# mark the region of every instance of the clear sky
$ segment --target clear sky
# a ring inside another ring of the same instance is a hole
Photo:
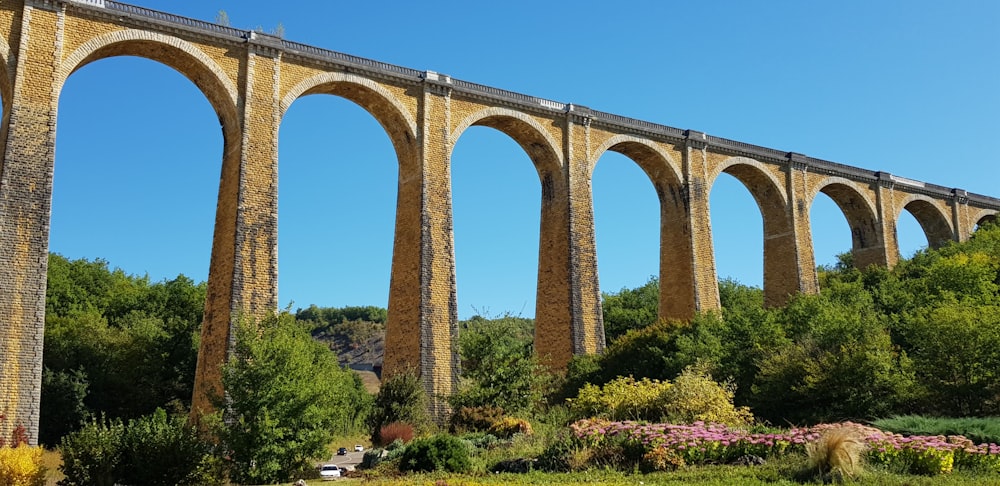
[[[438,71],[459,79],[654,122],[979,193],[1000,197],[1000,166],[997,150],[1000,126],[1000,3],[991,0],[781,1],[438,1],[434,2],[201,0],[197,2],[134,0],[140,6],[212,22],[223,9],[234,28],[271,30],[281,23],[286,39],[416,69]],[[143,58],[112,58],[90,64],[71,76],[60,95],[50,250],[72,258],[102,258],[126,271],[159,281],[181,273],[199,281],[207,278],[222,149],[218,118],[193,83],[171,69]],[[350,102],[330,96],[308,96],[295,102],[282,121],[279,136],[279,298],[281,306],[387,305],[397,178],[395,157],[386,134],[369,114]],[[459,315],[534,314],[540,187],[531,162],[513,140],[490,128],[474,127],[459,139],[452,157]],[[639,286],[658,271],[658,208],[653,187],[634,163],[615,153],[599,160],[593,180],[600,280],[604,292]],[[718,274],[758,287],[762,281],[762,227],[752,196],[732,177],[723,175],[710,195]],[[811,210],[817,263],[830,263],[851,245],[848,225],[832,201],[822,194]],[[905,256],[927,244],[915,220],[905,212],[898,229]]]

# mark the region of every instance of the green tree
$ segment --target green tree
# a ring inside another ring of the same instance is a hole
[[[548,377],[532,351],[533,335],[533,320],[507,316],[496,319],[487,319],[477,316],[460,324],[459,351],[462,360],[460,389],[449,401],[453,408],[494,406],[513,414],[528,413],[533,407],[541,402],[544,387]]]
[[[309,467],[312,459],[322,456],[334,435],[356,432],[370,406],[369,398],[355,374],[338,366],[335,356],[322,344],[312,339],[308,332],[289,314],[284,313],[258,321],[242,320],[235,327],[235,345],[230,359],[223,368],[223,385],[228,399],[217,406],[226,410],[217,434],[230,452],[232,464],[232,478],[238,482],[255,484],[287,481],[292,472]]]
[[[105,415],[111,418],[134,418],[151,413],[158,407],[179,410],[187,407],[191,396],[197,355],[197,339],[203,312],[206,286],[181,275],[174,279],[151,284],[147,278],[128,275],[119,269],[111,270],[106,261],[70,260],[52,253],[49,258],[46,319],[43,364],[52,377],[65,377],[77,373],[87,381],[87,392],[82,401],[86,407],[83,415]],[[70,419],[47,405],[40,422],[59,425],[46,431],[47,441],[52,442],[79,425],[78,418]],[[51,379],[43,382],[41,403],[56,403],[64,400],[68,383],[63,379]]]
[[[966,302],[954,302],[931,308],[923,308],[906,316],[905,324],[900,327],[909,346],[917,375],[925,394],[923,402],[924,411],[935,414],[955,416],[972,416],[995,415],[1000,413],[1000,305],[976,305]]]
[[[645,285],[632,289],[623,288],[617,293],[604,293],[602,297],[602,304],[606,341],[610,343],[624,335],[630,330],[636,330],[654,324],[658,317],[659,293],[659,282],[657,277],[651,276]]]
[[[893,346],[888,327],[876,312],[870,296],[859,283],[837,285],[820,295],[799,295],[777,316],[791,341],[764,358],[754,385],[752,408],[757,415],[774,422],[813,423],[824,421],[869,419],[893,413],[910,401],[915,383],[912,364],[906,355]]]

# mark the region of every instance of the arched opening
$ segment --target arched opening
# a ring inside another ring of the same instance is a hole
[[[729,279],[751,287],[763,288],[763,220],[751,192],[735,177],[723,172],[713,183],[709,198],[712,236],[716,271],[719,279]]]
[[[388,135],[373,116],[355,102],[336,96],[305,96],[291,104],[283,117],[279,132],[279,153],[278,284],[280,305],[294,308],[364,306],[388,307],[399,167],[398,159]]]
[[[592,174],[592,183],[596,248],[599,275],[602,294],[616,294],[627,291],[633,291],[652,283],[653,278],[659,285],[659,250],[660,204],[648,176],[639,165],[624,155],[609,150],[599,158]],[[619,318],[614,311],[604,313],[604,329],[609,342],[632,327],[653,324],[659,312],[658,292],[654,295],[641,294],[653,300],[643,300],[644,307],[654,306],[648,314],[649,322],[619,322]]]
[[[296,267],[310,281],[319,282],[319,290],[304,298],[348,306],[340,295],[353,291],[355,278],[367,282],[356,287],[361,293],[346,298],[379,300],[388,290],[388,299],[383,370],[390,375],[419,365],[422,354],[421,274],[422,182],[415,143],[415,124],[409,114],[386,88],[370,80],[343,73],[324,73],[301,81],[290,89],[280,103],[282,116],[289,114],[291,122],[282,125],[279,136],[293,146],[281,148],[279,184],[312,184],[312,190],[326,190],[316,184],[348,184],[356,187],[339,186],[339,190],[352,193],[318,196],[311,194],[293,195],[281,200],[279,224],[293,233],[279,238],[295,238],[295,232],[310,234],[311,217],[334,230],[325,236],[348,238],[352,235],[334,236],[338,225],[356,216],[338,218],[338,214],[360,209],[361,217],[355,220],[353,231],[375,233],[359,235],[341,249],[370,256],[360,257],[355,254],[334,255],[323,242],[288,243],[294,246],[291,251],[279,244],[279,258],[290,265],[288,278],[296,279]],[[343,154],[347,148],[366,150],[371,146],[380,148],[364,155],[352,155],[333,164],[315,164],[315,149],[323,143],[330,143],[330,149]],[[320,125],[318,132],[311,127],[310,111],[321,111],[328,119],[337,118],[338,125],[351,124],[358,131],[350,132],[344,127]],[[298,97],[325,93],[334,97],[317,97],[301,104],[303,115],[298,115],[299,106],[289,110]],[[289,294],[282,294],[286,302],[299,299],[296,294],[313,291],[293,286]],[[331,267],[309,268],[311,255],[321,258]],[[345,272],[355,262],[367,275],[358,278]],[[395,224],[392,230],[385,214],[393,210],[393,200],[395,204]],[[378,185],[370,193],[362,182]],[[386,245],[390,245],[391,263],[386,259]],[[363,217],[372,214],[379,221],[368,221]],[[292,221],[291,225],[280,222],[286,217]],[[323,206],[335,214],[322,213]],[[279,280],[285,271],[280,265]],[[330,272],[343,272],[339,275],[325,275]],[[373,119],[382,129],[374,128]],[[393,198],[393,181],[397,181]],[[386,135],[391,145],[384,144]],[[384,163],[388,159],[398,163]]]
[[[534,318],[537,293],[541,187],[531,159],[514,139],[498,130],[483,126],[472,126],[462,133],[455,145],[451,157],[453,222],[455,245],[456,279],[459,319],[464,320],[476,315],[490,318],[509,314],[521,317]]]
[[[602,288],[610,292],[626,288],[632,289],[643,285],[651,277],[658,277],[659,255],[659,202],[648,176],[634,161],[619,153],[608,151],[598,159],[593,172],[592,179],[596,241],[600,275]]]
[[[975,229],[977,230],[981,227],[985,225],[991,224],[993,225],[997,224],[998,217],[996,212],[990,214],[986,214],[981,217],[977,220]]]
[[[844,263],[849,263],[858,268],[864,268],[874,264],[883,266],[887,264],[883,240],[880,236],[873,205],[847,181],[832,181],[821,187],[820,191],[825,197],[815,197],[811,208],[810,219],[815,259],[819,266],[834,266]],[[840,261],[839,256],[849,249],[849,260]],[[841,221],[846,222],[846,226],[834,223]]]
[[[810,227],[816,266],[822,268],[835,268],[844,263],[842,256],[846,254],[853,263],[851,229],[843,213],[832,198],[821,192],[814,200],[810,210]]]
[[[915,199],[904,205],[904,210],[897,219],[897,238],[901,258],[908,258],[923,247],[938,248],[953,240],[952,230],[949,221],[935,205],[926,199]],[[903,213],[908,213],[917,224],[917,229],[904,217]]]
[[[647,142],[636,140],[619,141],[612,139],[607,150],[618,154],[602,154],[592,173],[598,256],[602,273],[601,286],[609,291],[645,288],[651,278],[657,279],[659,293],[651,296],[654,300],[646,322],[616,322],[613,315],[605,315],[605,331],[611,339],[627,330],[623,326],[651,325],[658,318],[690,318],[695,311],[693,258],[691,254],[689,215],[680,176],[669,157]],[[603,190],[601,179],[608,172],[609,185]],[[617,263],[600,255],[612,255],[623,262]],[[627,280],[617,275],[624,269]],[[605,205],[612,209],[603,215]],[[607,277],[609,270],[614,277]]]
[[[44,365],[56,384],[79,379],[88,383],[88,395],[66,394],[64,388],[42,386],[41,439],[47,441],[76,425],[60,407],[82,401],[91,414],[103,413],[110,417],[133,417],[178,403],[190,404],[197,357],[193,336],[202,322],[209,265],[224,143],[219,113],[202,90],[183,75],[161,63],[138,57],[102,57],[123,53],[110,51],[88,58],[89,64],[71,74],[60,91],[49,249],[68,260],[88,259],[89,265],[56,260],[50,268],[49,294],[74,295],[47,307]]]
[[[734,177],[748,190],[756,204],[762,221],[763,286],[765,306],[783,305],[791,295],[799,291],[800,285],[799,270],[797,266],[794,234],[786,210],[786,199],[779,183],[757,162],[750,159],[734,158],[725,163],[721,171]],[[725,238],[730,237],[741,244],[730,247],[730,242],[724,239],[723,253],[731,249],[734,256],[723,256],[724,263],[728,259],[737,260],[741,258],[752,259],[755,245],[751,240],[754,233],[745,222],[740,227],[746,231],[741,234],[728,233],[721,236]],[[719,236],[713,236],[713,242],[718,250],[720,243]],[[733,262],[746,270],[751,264]],[[713,207],[711,211],[713,219],[717,209]],[[715,224],[713,220],[713,235],[715,235]],[[750,221],[757,219],[749,216]],[[749,282],[750,286],[757,282]]]

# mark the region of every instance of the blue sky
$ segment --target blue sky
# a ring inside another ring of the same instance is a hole
[[[136,0],[137,5],[211,22],[224,9],[233,27],[268,31],[281,24],[287,39],[421,70],[439,71],[460,79],[672,126],[1000,197],[996,144],[1000,130],[1000,3],[989,1],[666,1],[344,2],[196,1]],[[175,71],[143,58],[111,58],[92,63],[70,76],[60,96],[50,249],[71,258],[102,258],[126,271],[158,281],[181,273],[199,281],[207,278],[222,149],[218,118],[192,83]],[[279,299],[281,307],[387,305],[397,168],[388,138],[372,117],[351,102],[329,96],[309,96],[296,101],[283,119],[279,135]],[[512,140],[491,128],[473,127],[457,142],[452,161],[459,315],[534,314],[540,188],[530,160]],[[653,187],[634,163],[615,153],[599,160],[593,180],[600,280],[604,292],[639,286],[658,271],[658,210]],[[718,274],[758,287],[762,280],[761,219],[751,196],[736,180],[724,174],[710,195]],[[817,263],[830,263],[851,245],[848,225],[831,200],[821,195],[811,210]],[[914,219],[905,213],[899,226],[901,249],[906,256],[927,243]]]

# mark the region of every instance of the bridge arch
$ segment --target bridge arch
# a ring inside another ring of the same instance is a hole
[[[321,73],[301,81],[289,90],[280,102],[279,115],[282,119],[292,103],[300,97],[315,94],[329,94],[352,101],[364,109],[376,119],[386,132],[393,144],[401,165],[411,166],[415,160],[416,122],[400,101],[384,87],[369,79],[346,73]]]
[[[876,207],[873,201],[852,181],[839,177],[828,177],[820,182],[808,196],[807,204],[811,207],[819,193],[825,194],[832,199],[846,219],[851,230],[852,252],[855,267],[864,268],[873,264],[885,265],[884,237],[880,234]]]
[[[237,88],[221,67],[194,45],[181,39],[160,33],[136,30],[124,30],[98,36],[86,42],[69,55],[61,64],[56,74],[55,89],[58,94],[70,75],[84,66],[99,59],[118,56],[133,56],[145,58],[167,65],[181,73],[195,84],[204,94],[215,110],[225,133],[226,146],[230,146],[231,136],[238,137],[239,127],[237,112]]]
[[[799,275],[795,234],[788,211],[788,199],[782,183],[759,161],[745,157],[737,156],[726,159],[715,168],[708,180],[709,194],[720,174],[727,173],[740,181],[753,197],[761,214],[763,222],[763,286],[765,305],[770,306],[783,305],[789,297],[799,291]]]
[[[981,211],[973,218],[974,223],[973,232],[977,228],[983,225],[992,223],[995,224],[998,220],[998,216],[1000,216],[1000,211],[986,209]]]
[[[688,238],[690,233],[687,223],[689,216],[683,189],[683,178],[670,154],[651,141],[629,135],[620,134],[611,137],[598,146],[590,160],[588,175],[592,180],[594,170],[605,152],[610,151],[624,155],[642,169],[654,187],[660,204],[660,236],[659,275],[660,291],[658,312],[660,318],[689,318],[695,311],[693,251]]]
[[[939,248],[954,240],[953,230],[949,217],[935,204],[933,199],[927,196],[919,194],[913,194],[904,199],[900,205],[902,209],[896,216],[897,221],[903,210],[908,211],[917,221],[921,227],[927,240],[928,246],[933,249]]]
[[[543,184],[543,199],[545,197],[546,186],[552,183],[546,179],[555,177],[559,172],[563,163],[558,144],[554,139],[537,120],[521,112],[505,108],[492,107],[481,110],[470,115],[457,124],[449,139],[449,150],[453,150],[456,142],[470,126],[484,126],[496,129],[507,135],[519,144],[533,162]]]

